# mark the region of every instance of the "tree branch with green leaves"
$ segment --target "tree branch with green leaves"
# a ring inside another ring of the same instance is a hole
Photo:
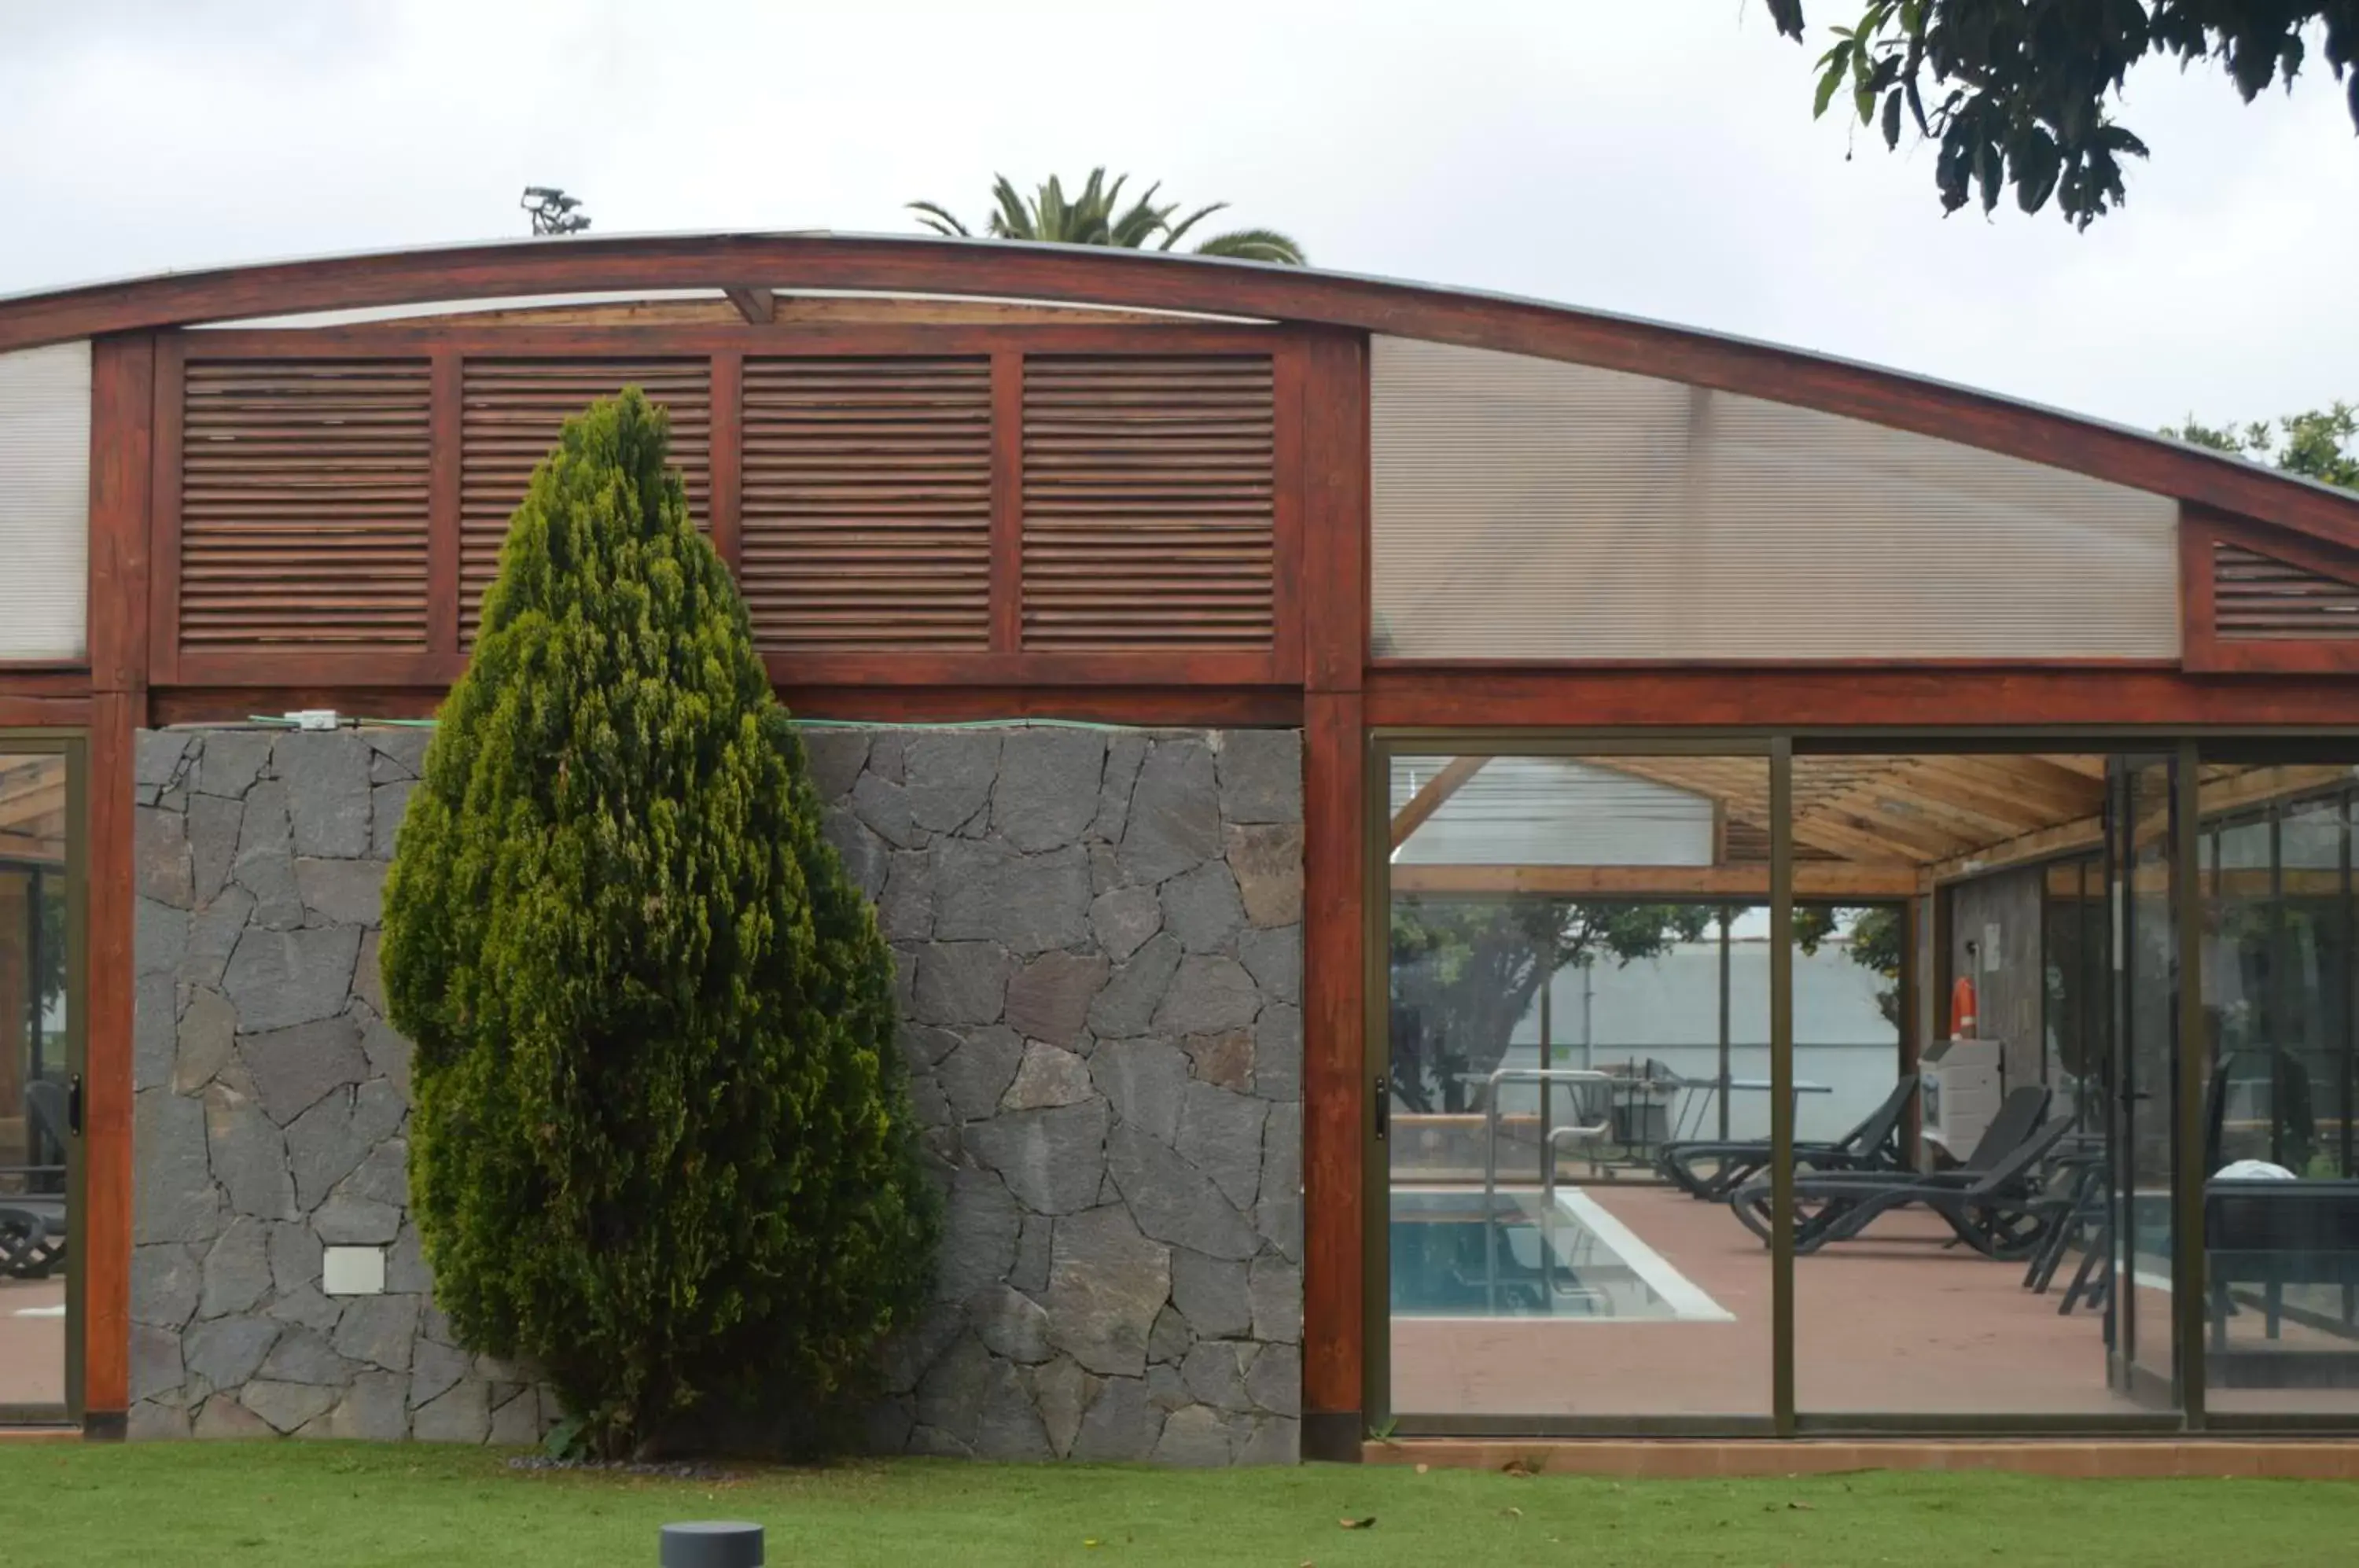
[[[2345,80],[2354,125],[2359,127],[2359,0],[1869,0],[1854,24],[1829,28],[1831,45],[1820,58],[1813,114],[1822,117],[1840,96],[1859,120],[1897,149],[1906,123],[1939,146],[1934,179],[1945,212],[1977,200],[1986,214],[2010,188],[2021,211],[2035,213],[2053,199],[2067,220],[2082,229],[2125,200],[2125,160],[2147,157],[2147,143],[2113,115],[2130,69],[2149,55],[2218,63],[2247,103],[2274,82],[2292,83],[2315,49],[2338,80]],[[1799,41],[1806,31],[1803,0],[1767,0],[1777,30]]]

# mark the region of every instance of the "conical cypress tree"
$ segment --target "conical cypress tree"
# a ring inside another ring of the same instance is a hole
[[[468,1346],[538,1364],[596,1449],[611,1454],[681,1439],[698,1413],[726,1400],[806,1439],[860,1392],[880,1337],[908,1321],[922,1298],[937,1227],[936,1201],[919,1169],[895,1022],[889,950],[820,829],[820,804],[794,731],[771,692],[730,574],[690,523],[679,477],[667,470],[668,419],[633,388],[571,420],[513,518],[470,669],[447,698],[386,887],[382,963],[392,1021],[416,1043],[410,1170],[414,1211],[440,1303]]]

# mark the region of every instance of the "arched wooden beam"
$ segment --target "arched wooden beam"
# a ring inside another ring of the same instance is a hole
[[[2359,549],[2359,497],[2155,436],[1926,379],[1766,343],[1522,299],[1247,262],[1105,248],[925,237],[728,233],[505,242],[194,271],[0,299],[0,352],[76,338],[254,317],[482,299],[684,288],[818,289],[1028,299],[1302,321],[1581,363],[1793,404],[1961,442],[2240,514]]]

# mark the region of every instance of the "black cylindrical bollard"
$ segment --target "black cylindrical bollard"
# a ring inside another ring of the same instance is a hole
[[[765,1554],[763,1528],[759,1524],[734,1521],[691,1521],[661,1526],[659,1568],[763,1568]]]

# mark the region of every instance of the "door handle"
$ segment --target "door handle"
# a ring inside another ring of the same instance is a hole
[[[1383,1075],[1377,1075],[1373,1081],[1373,1093],[1375,1137],[1379,1141],[1386,1141],[1388,1130],[1388,1083]]]
[[[80,1073],[71,1076],[68,1092],[67,1120],[69,1134],[78,1138],[82,1134],[83,1080]]]

